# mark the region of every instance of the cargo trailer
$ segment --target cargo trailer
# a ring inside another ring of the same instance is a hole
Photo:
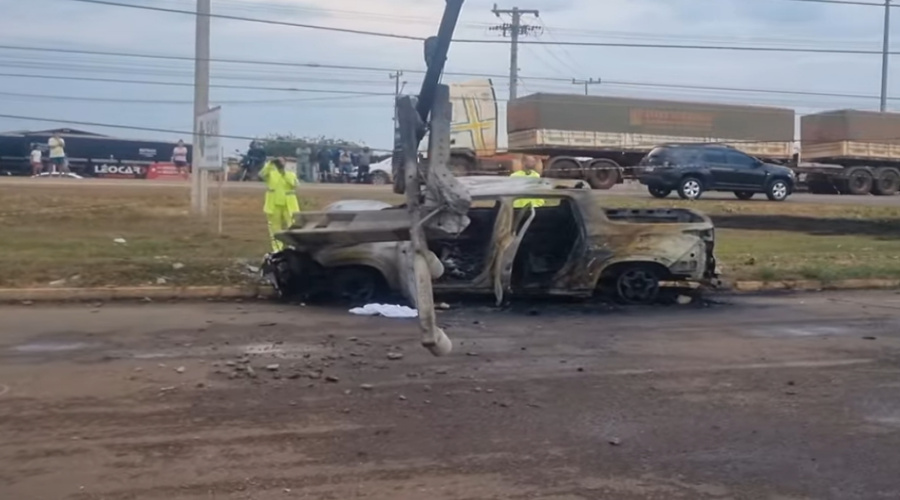
[[[821,194],[894,195],[900,190],[900,113],[892,113],[843,109],[801,116],[801,140],[799,161],[792,165],[811,193]]]
[[[634,178],[639,161],[654,147],[663,143],[724,143],[764,160],[782,163],[790,161],[793,155],[795,110],[772,107],[749,106],[596,96],[538,93],[511,101],[508,106],[509,151],[545,156],[544,174],[551,177],[585,179],[594,189],[607,189],[627,178]]]

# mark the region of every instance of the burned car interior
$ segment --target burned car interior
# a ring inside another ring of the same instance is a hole
[[[535,209],[535,216],[523,237],[515,258],[513,268],[512,285],[513,291],[533,288],[549,288],[555,276],[569,261],[581,236],[581,230],[570,200],[563,198],[546,199],[546,205]],[[516,209],[517,214],[529,210],[525,208]]]

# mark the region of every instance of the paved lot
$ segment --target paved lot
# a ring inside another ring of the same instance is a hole
[[[100,186],[113,188],[124,185],[151,188],[169,188],[180,187],[186,190],[190,187],[187,182],[167,181],[97,179],[37,179],[10,177],[0,178],[0,185],[21,184],[33,185]],[[883,197],[869,196],[815,195],[803,193],[797,193],[788,198],[787,203],[841,204],[852,205],[889,206],[900,206],[900,196]],[[383,186],[332,184],[303,184],[300,188],[301,192],[318,192],[337,191],[357,196],[369,192],[389,192],[391,187]],[[652,199],[644,187],[634,183],[617,186],[610,190],[600,192],[612,197],[620,196]],[[237,183],[226,183],[227,190],[263,190],[262,183],[251,182]],[[702,208],[703,200],[736,200],[733,194],[712,192],[703,194],[703,199],[697,203]],[[756,195],[755,201],[768,201],[763,194]],[[671,199],[678,199],[676,194],[672,194]]]
[[[414,325],[408,321],[355,317],[338,310],[250,303],[23,306],[0,308],[0,498],[97,500],[328,499],[440,500],[445,499],[900,499],[900,294],[854,293],[732,299],[729,303],[621,310],[592,304],[521,305],[505,312],[478,305],[456,306],[440,316],[457,345],[456,355],[437,360],[416,345]],[[240,369],[248,358],[254,377]]]

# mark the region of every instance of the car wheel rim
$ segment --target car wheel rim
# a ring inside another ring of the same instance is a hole
[[[779,182],[774,185],[772,190],[773,196],[777,199],[783,199],[787,194],[787,186],[783,183]]]
[[[653,274],[645,270],[631,270],[623,274],[618,281],[618,294],[625,300],[632,303],[646,303],[655,300],[659,290],[659,282]]]
[[[683,185],[683,190],[686,196],[691,198],[695,198],[699,195],[700,189],[700,184],[696,181],[692,180],[687,182]]]

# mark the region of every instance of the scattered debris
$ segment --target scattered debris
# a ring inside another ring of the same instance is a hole
[[[121,244],[122,245],[127,244],[127,241],[123,238],[116,238],[112,241],[117,244]]]
[[[307,374],[308,378],[309,378],[314,380],[323,378],[322,377],[322,373],[320,372],[310,372]]]
[[[180,374],[181,374],[185,373],[186,369],[185,367],[181,366],[182,367],[178,367],[175,371]]]
[[[296,380],[302,377],[300,373],[294,373],[290,375],[287,378],[291,380]]]
[[[387,354],[387,359],[392,360],[394,361],[403,359],[404,356],[403,353],[393,351],[388,353]]]
[[[325,379],[326,381],[332,383],[336,383],[340,381],[340,380],[338,377],[333,375],[328,375],[330,376],[326,376]]]
[[[864,340],[868,340],[872,341],[877,340],[877,337],[871,336],[865,336],[861,338]]]
[[[442,310],[449,310],[451,307],[448,303],[442,302],[441,303],[435,304],[435,309]]]
[[[197,388],[203,388],[207,385],[203,382],[198,382],[196,385]]]
[[[168,392],[173,391],[177,388],[173,386],[167,386],[169,387],[164,387],[160,388],[159,392]]]
[[[370,384],[361,384],[359,388],[366,391],[370,391],[374,389],[374,386]]]
[[[399,395],[398,399],[401,401],[407,401],[407,397],[404,395]]]
[[[250,377],[255,378],[257,376],[255,371],[252,366],[248,365],[247,365],[245,369],[245,370]]]
[[[677,303],[680,305],[688,305],[692,303],[693,302],[693,298],[689,296],[685,295],[679,295],[677,298]]]
[[[159,285],[163,285],[167,284],[168,280],[164,277],[158,277],[156,280],[156,284]]]
[[[260,327],[272,327],[277,326],[277,323],[273,322],[267,322],[265,323],[261,323],[257,325]]]
[[[266,368],[269,371],[277,371],[280,369],[280,365],[278,364],[269,364],[271,365],[267,365]]]
[[[621,441],[619,438],[615,437],[608,439],[608,443],[612,446],[619,446],[621,445]]]
[[[227,361],[226,364],[226,366],[230,367],[234,367],[238,365],[237,364],[235,361]]]
[[[466,355],[470,357],[475,357],[479,356],[479,353],[471,351],[469,352],[467,352]]]
[[[351,342],[356,342],[358,341],[358,337],[351,337],[347,340]]]
[[[184,264],[179,262],[180,263],[174,263],[172,264],[172,268],[175,270],[180,270],[184,268],[185,266]]]
[[[408,318],[414,318],[418,317],[418,313],[416,309],[405,306],[385,304],[368,304],[363,307],[352,308],[349,312],[354,315],[367,316],[380,316],[397,319]]]
[[[21,302],[21,304],[25,306],[31,306],[35,303],[33,301],[29,300],[26,300]]]

